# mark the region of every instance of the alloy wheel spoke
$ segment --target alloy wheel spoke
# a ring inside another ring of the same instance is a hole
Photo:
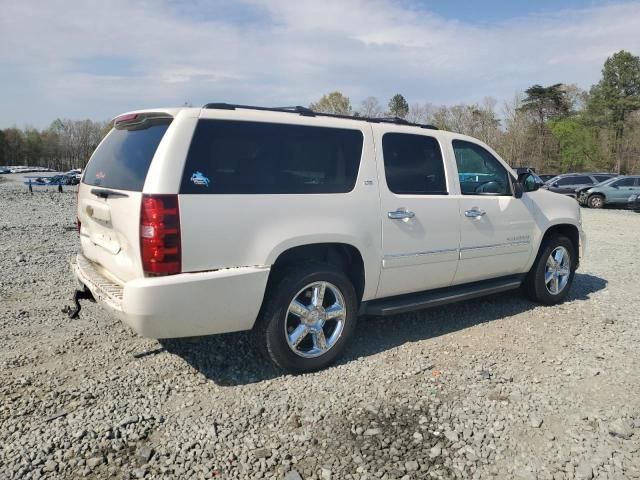
[[[336,303],[325,309],[326,319],[327,320],[331,320],[336,318],[343,317],[345,312],[343,307],[340,304]]]
[[[551,293],[558,293],[559,291],[559,279],[557,275],[554,275],[554,277],[552,283],[553,287],[552,288],[553,292]]]
[[[552,281],[554,277],[554,273],[550,271],[549,271],[545,273],[545,284],[549,285],[551,281]]]
[[[570,274],[570,269],[567,267],[562,267],[558,272],[559,275],[562,276],[566,276]]]
[[[290,304],[289,311],[292,313],[301,318],[306,318],[309,314],[310,312],[308,308],[297,300],[295,300]]]
[[[313,342],[315,347],[322,351],[326,350],[327,349],[327,345],[326,338],[324,332],[322,328],[320,328],[320,329],[314,332],[313,333]]]
[[[304,338],[306,337],[309,332],[309,327],[303,324],[299,324],[288,336],[289,338],[289,342],[292,346],[297,347]]]
[[[561,265],[562,263],[564,258],[565,252],[564,248],[560,248],[555,252],[554,259],[557,265]]]
[[[316,307],[321,307],[323,304],[326,287],[326,283],[323,282],[313,287],[312,300],[312,305]]]

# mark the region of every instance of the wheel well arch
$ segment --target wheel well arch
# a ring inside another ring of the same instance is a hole
[[[593,192],[589,194],[587,198],[590,198],[594,196],[599,196],[606,200],[606,195],[604,193],[597,191],[599,192]]]
[[[342,270],[352,282],[357,295],[358,301],[361,301],[365,286],[365,276],[364,261],[360,252],[355,246],[344,243],[332,243],[317,243],[301,245],[290,248],[280,253],[271,267],[269,278],[269,284],[276,282],[284,272],[297,264],[315,261],[326,263]]]
[[[561,224],[553,225],[547,229],[542,238],[538,254],[539,256],[542,246],[547,239],[554,235],[562,235],[567,237],[571,242],[576,253],[576,267],[578,266],[580,259],[579,257],[580,253],[580,236],[578,227],[572,224]]]

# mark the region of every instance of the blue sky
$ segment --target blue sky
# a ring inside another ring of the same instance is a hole
[[[501,0],[462,0],[458,1],[424,0],[415,3],[419,8],[429,10],[444,17],[477,24],[501,22],[518,18],[549,14],[560,9],[569,11],[615,4],[633,3],[632,1],[584,0],[513,0],[509,1]]]
[[[533,84],[574,83],[585,89],[597,82],[604,59],[621,48],[640,55],[640,1],[584,1],[410,0],[149,0],[47,0],[3,0],[0,21],[0,129],[11,125],[45,127],[57,117],[104,120],[131,109],[222,101],[266,105],[306,105],[336,88],[349,96],[355,108],[367,95],[377,96],[384,105],[394,93],[402,93],[411,104],[448,104],[480,102],[489,95],[501,104]]]

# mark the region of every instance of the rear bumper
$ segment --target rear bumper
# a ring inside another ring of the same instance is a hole
[[[88,288],[99,303],[142,336],[154,338],[171,338],[197,336],[245,330],[252,328],[261,305],[269,273],[269,267],[245,267],[206,272],[190,273],[159,277],[143,278],[120,284],[111,280],[101,273],[95,265],[80,254],[71,267],[78,282]]]

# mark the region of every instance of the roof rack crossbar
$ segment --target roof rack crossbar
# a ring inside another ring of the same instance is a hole
[[[292,113],[304,116],[318,116],[343,119],[358,120],[373,123],[388,123],[409,126],[413,126],[428,129],[437,130],[438,128],[432,125],[416,123],[411,122],[399,117],[365,117],[346,115],[333,114],[316,112],[306,107],[302,106],[268,107],[255,106],[236,104],[232,104],[220,102],[207,103],[202,107],[205,109],[211,109],[228,110],[245,109],[261,111],[279,112],[286,113]]]

